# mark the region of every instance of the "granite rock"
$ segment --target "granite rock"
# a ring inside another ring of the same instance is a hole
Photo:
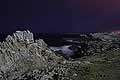
[[[33,70],[33,69],[46,67],[50,65],[54,65],[58,58],[56,56],[47,46],[47,45],[42,39],[34,40],[33,33],[32,33],[29,31],[16,31],[12,36],[10,35],[7,36],[6,41],[1,42],[0,45],[0,80],[11,80],[19,76],[25,72],[29,70]],[[54,63],[54,64],[51,63],[55,62]]]

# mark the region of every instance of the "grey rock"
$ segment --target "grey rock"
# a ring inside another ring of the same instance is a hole
[[[29,31],[16,31],[12,36],[10,35],[8,35],[7,39],[6,37],[6,41],[4,41],[1,43],[0,44],[0,80],[11,80],[19,76],[25,72],[29,70],[33,70],[33,69],[46,67],[50,65],[54,65],[52,63],[54,62],[55,65],[56,60],[57,62],[58,57],[56,57],[56,55],[48,48],[46,43],[41,39],[37,40],[34,40],[33,35],[34,34]],[[52,58],[50,62],[49,59],[49,58]]]

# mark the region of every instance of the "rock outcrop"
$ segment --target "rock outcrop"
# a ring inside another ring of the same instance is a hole
[[[69,59],[69,58],[76,59],[74,58],[79,58],[84,56],[88,56],[92,55],[101,54],[108,51],[120,50],[120,35],[117,34],[113,32],[109,33],[107,32],[103,33],[97,33],[83,34],[85,35],[81,34],[76,38],[69,38],[67,39],[66,37],[66,43],[68,42],[72,42],[67,45],[64,45],[62,46],[63,48],[63,50],[60,45],[60,47],[57,47],[56,52],[55,50],[56,54],[60,53],[61,54]],[[70,47],[66,47],[68,48],[67,51],[69,51],[69,53],[71,52],[71,54],[68,54],[67,57],[65,53],[66,48],[64,48],[63,46],[68,46]],[[56,49],[54,48],[50,48],[54,50]]]
[[[10,35],[8,35],[7,39],[6,37],[6,41],[1,42],[0,45],[0,80],[11,80],[18,77],[25,72],[29,70],[30,70],[46,67],[52,65],[54,65],[56,62],[58,58],[47,46],[47,45],[42,39],[36,40],[34,40],[33,35],[30,31],[16,31],[12,36]]]

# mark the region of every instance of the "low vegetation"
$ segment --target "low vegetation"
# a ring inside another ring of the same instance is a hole
[[[93,64],[79,65],[75,66],[71,66],[71,68],[69,72],[69,74],[74,76],[70,76],[72,80],[119,80],[120,78],[120,51],[112,51],[110,52],[102,53],[101,55],[97,54],[99,55],[91,56],[86,56],[79,59],[79,61],[88,61],[92,63]],[[75,73],[78,75],[76,76],[73,75],[73,74]]]

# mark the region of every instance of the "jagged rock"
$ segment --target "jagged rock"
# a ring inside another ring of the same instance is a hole
[[[0,80],[10,80],[14,79],[14,78],[19,76],[23,73],[29,70],[32,70],[33,69],[46,67],[50,65],[53,65],[53,61],[55,65],[55,63],[57,60],[58,59],[54,53],[48,48],[46,43],[41,39],[38,40],[34,40],[33,35],[30,31],[16,31],[12,36],[8,35],[8,37],[7,37],[5,42],[4,40],[1,44],[0,42]]]

